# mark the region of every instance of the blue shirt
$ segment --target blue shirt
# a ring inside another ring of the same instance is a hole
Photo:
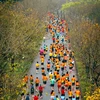
[[[76,98],[72,98],[72,100],[76,100]]]

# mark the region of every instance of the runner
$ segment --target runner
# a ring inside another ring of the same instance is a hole
[[[52,79],[50,81],[51,90],[54,90],[54,85],[56,81],[52,76]]]
[[[33,83],[34,80],[33,75],[30,75],[30,83]]]
[[[47,65],[47,70],[49,73],[50,69],[50,62],[48,62]]]
[[[34,95],[34,86],[31,82],[31,95]]]
[[[54,100],[61,100],[57,97],[59,96],[57,94],[56,97],[55,96]]]
[[[27,95],[25,99],[26,100],[30,100],[29,93],[27,93]]]
[[[43,37],[43,42],[45,42],[46,37]]]
[[[75,96],[73,94],[72,100],[76,100]]]
[[[80,85],[77,79],[76,84],[76,89],[79,89],[79,85]]]
[[[60,72],[57,72],[56,77],[56,81],[58,81],[61,77],[59,73]]]
[[[40,81],[38,78],[39,77],[36,77],[35,82],[36,92],[38,89],[38,88]]]
[[[57,83],[58,91],[59,94],[60,92],[61,86],[62,84],[60,83],[62,83],[60,79],[59,79]]]
[[[38,73],[40,64],[39,64],[38,60],[35,66],[36,66],[36,73]]]
[[[46,74],[45,73],[45,68],[43,67],[42,66],[41,71],[42,75]]]
[[[80,96],[80,90],[78,89],[77,88],[75,92],[76,94],[76,100],[79,100]]]
[[[40,55],[43,55],[44,53],[44,51],[41,47],[40,51]]]
[[[50,96],[51,94],[51,100],[54,100],[55,96],[55,94],[54,90],[51,90]]]
[[[33,99],[34,100],[39,100],[39,95],[38,94],[34,96]]]
[[[49,73],[49,78],[50,80],[53,79],[54,75],[53,76],[52,72]]]
[[[45,86],[47,82],[48,78],[45,73],[42,77],[43,83],[45,88]]]
[[[21,95],[21,100],[25,100],[25,96],[23,92]]]
[[[28,75],[26,74],[24,78],[25,78],[26,85],[28,82]]]
[[[66,76],[66,80],[69,80],[69,75],[68,70],[65,75]]]
[[[42,87],[40,83],[39,90],[40,99],[41,98],[43,98],[43,95],[42,97],[43,93],[43,85]]]
[[[71,90],[72,82],[71,84],[70,80],[68,80],[68,90]]]
[[[68,92],[69,99],[72,100],[72,95],[73,95],[71,90],[71,88]]]
[[[44,65],[44,57],[42,55],[41,60],[41,65]]]
[[[73,76],[71,79],[72,85],[72,89],[74,92],[74,88],[76,79],[74,75]]]
[[[63,85],[61,88],[61,96],[64,96],[65,99],[65,89]]]

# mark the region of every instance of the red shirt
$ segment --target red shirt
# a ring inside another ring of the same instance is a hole
[[[55,40],[54,36],[52,39],[53,40]]]
[[[61,94],[65,94],[65,90],[63,89],[61,89]]]
[[[33,99],[34,100],[39,100],[38,96],[35,95]]]
[[[41,86],[39,86],[39,91],[43,91],[43,87]]]

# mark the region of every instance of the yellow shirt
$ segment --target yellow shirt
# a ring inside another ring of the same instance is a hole
[[[37,62],[36,65],[36,67],[39,67],[40,66]]]

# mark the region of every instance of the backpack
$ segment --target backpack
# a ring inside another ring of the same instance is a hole
[[[29,95],[28,97],[27,95],[25,100],[30,100]]]
[[[34,93],[34,87],[32,85],[31,90],[31,94]]]

